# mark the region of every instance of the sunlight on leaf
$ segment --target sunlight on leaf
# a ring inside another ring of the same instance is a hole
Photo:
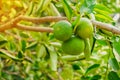
[[[110,58],[109,61],[110,66],[116,71],[120,70],[119,64],[118,63],[116,59],[114,58]]]
[[[80,12],[83,13],[92,13],[95,5],[95,0],[84,0],[84,1],[81,7],[80,8]]]

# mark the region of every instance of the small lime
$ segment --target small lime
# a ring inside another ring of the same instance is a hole
[[[64,21],[60,21],[58,22],[53,26],[54,30],[53,32],[56,39],[63,41],[65,41],[69,39],[72,35],[72,27],[71,23],[67,22],[69,21],[62,20]]]
[[[77,37],[72,37],[68,40],[63,42],[62,45],[62,50],[67,54],[71,55],[75,55],[79,54],[84,51],[85,45],[84,40]]]
[[[76,32],[79,36],[80,37],[84,39],[86,38],[90,38],[93,34],[93,26],[90,20],[86,18],[81,18],[79,24],[76,29]]]

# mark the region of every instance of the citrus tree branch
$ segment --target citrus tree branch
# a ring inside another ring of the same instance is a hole
[[[12,29],[10,28],[14,27],[15,24],[21,20],[21,15],[17,17],[2,25],[0,25],[0,32],[4,31],[8,29]]]
[[[17,24],[18,22],[22,20],[27,21],[29,21],[35,23],[39,23],[50,22],[54,22],[62,20],[67,20],[67,18],[65,17],[54,16],[50,16],[38,18],[33,17],[21,16],[22,15],[19,16],[14,19],[13,19],[5,24],[1,25],[0,28],[0,32],[4,31],[5,30],[10,29],[16,26],[16,28],[24,30],[32,31],[41,32],[53,32],[53,28],[45,27],[35,27],[27,26],[19,24]],[[103,29],[111,32],[115,34],[119,34],[120,36],[120,29],[107,23],[105,23],[98,21],[92,20],[90,21],[94,24],[92,25],[96,25],[97,28]],[[74,17],[73,19],[75,19]]]
[[[120,29],[116,27],[109,24],[97,21],[93,20],[92,19],[92,23],[95,25],[96,25],[97,28],[103,29],[111,32],[115,34],[119,34],[120,36]]]
[[[22,15],[21,20],[29,21],[35,23],[39,23],[50,22],[54,22],[62,20],[67,20],[67,18],[65,17],[54,16],[50,16],[38,18],[31,17],[23,16]]]
[[[24,16],[19,15],[21,16],[19,16],[14,19],[13,19],[10,21],[0,26],[0,32],[10,29],[16,26],[16,28],[18,28],[24,30],[34,31],[41,32],[51,32],[54,30],[51,28],[43,27],[45,28],[41,27],[28,27],[23,25],[17,24],[18,22],[22,20],[27,21],[33,22],[34,23],[38,23],[51,22],[55,22],[61,20],[65,20],[68,18],[64,17],[50,16],[40,18],[36,18]]]
[[[35,26],[37,27],[33,26],[35,27],[23,25],[21,24],[17,24],[15,28],[17,28],[23,30],[31,31],[40,32],[53,32],[53,28],[45,27],[41,27]]]

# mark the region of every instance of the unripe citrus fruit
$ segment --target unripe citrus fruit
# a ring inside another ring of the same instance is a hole
[[[62,45],[62,50],[67,54],[71,55],[75,55],[79,54],[84,51],[85,45],[84,40],[77,37],[72,37],[68,40],[63,42]]]
[[[78,25],[76,29],[76,32],[79,36],[80,37],[84,39],[87,38],[91,37],[93,34],[93,26],[90,20],[86,18],[81,18]]]
[[[54,30],[53,32],[56,39],[63,41],[65,41],[69,39],[72,35],[72,26],[68,21],[62,20],[64,21],[60,21],[58,22],[53,26]]]

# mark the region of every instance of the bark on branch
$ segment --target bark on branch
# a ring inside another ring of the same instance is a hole
[[[111,32],[115,34],[119,34],[120,36],[120,29],[116,27],[109,24],[97,21],[93,20],[92,19],[92,23],[95,25],[96,25],[97,28],[103,29]]]
[[[38,18],[32,18],[34,17],[30,18],[32,17],[20,16],[22,15],[19,16],[14,19],[13,19],[5,24],[1,25],[0,28],[0,32],[4,31],[5,30],[10,29],[14,27],[19,29],[31,31],[42,32],[53,32],[53,28],[45,27],[37,27],[27,26],[19,24],[17,23],[22,20],[27,21],[29,21],[35,23],[39,23],[50,22],[54,22],[62,20],[67,20],[67,18],[65,17],[51,16],[44,17]],[[92,25],[96,25],[98,27],[96,28],[104,29],[111,32],[115,34],[119,34],[120,36],[120,29],[116,27],[109,24],[98,21],[92,20],[90,21],[94,24]]]
[[[39,23],[50,22],[54,22],[62,20],[67,20],[67,18],[65,17],[54,16],[50,16],[38,18],[31,17],[23,16],[22,15],[21,20],[29,21],[35,23]]]
[[[23,30],[33,31],[38,32],[53,32],[53,28],[45,27],[36,27],[38,26],[35,27],[22,25],[21,24],[17,24],[16,27],[17,28]]]
[[[10,29],[13,27],[16,27],[14,25],[18,22],[20,21],[22,16],[21,15],[17,17],[6,23],[2,25],[0,25],[0,32]]]

